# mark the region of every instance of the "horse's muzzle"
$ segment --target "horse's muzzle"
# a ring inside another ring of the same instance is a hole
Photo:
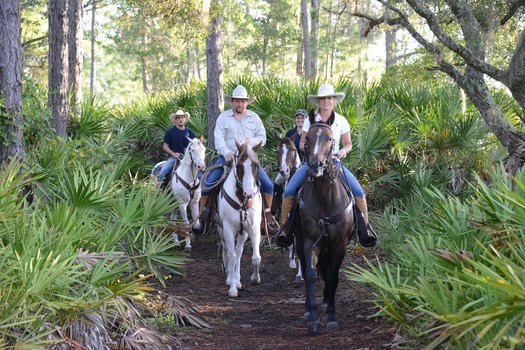
[[[313,162],[308,162],[308,164],[307,171],[308,175],[315,177],[319,177],[323,175],[324,165],[322,162],[316,161],[311,161]]]

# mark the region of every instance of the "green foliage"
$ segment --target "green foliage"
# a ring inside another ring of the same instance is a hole
[[[378,308],[378,314],[400,324],[405,334],[405,344],[414,346],[425,345],[430,349],[442,347],[493,349],[505,348],[516,349],[524,344],[525,276],[524,234],[525,204],[524,197],[525,177],[521,172],[514,180],[514,186],[502,170],[497,170],[492,174],[493,184],[489,187],[478,178],[476,183],[472,183],[473,195],[468,201],[461,201],[437,189],[427,190],[420,199],[417,211],[410,210],[410,204],[404,204],[405,210],[397,210],[384,216],[392,229],[401,228],[402,239],[391,240],[390,252],[393,256],[392,263],[369,263],[368,269],[356,266],[344,272],[351,280],[368,283],[378,289],[373,302]]]

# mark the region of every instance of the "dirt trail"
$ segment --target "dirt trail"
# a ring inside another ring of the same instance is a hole
[[[192,242],[193,249],[188,255],[191,259],[186,268],[186,276],[173,276],[167,283],[166,292],[189,299],[194,303],[194,307],[213,328],[205,330],[185,326],[176,336],[180,343],[179,350],[202,349],[232,350],[257,349],[339,349],[358,350],[392,349],[393,329],[389,327],[381,327],[381,319],[366,319],[373,314],[372,304],[364,302],[371,295],[363,286],[350,283],[341,273],[336,300],[336,318],[339,324],[339,329],[327,331],[326,327],[326,314],[321,314],[322,327],[320,333],[312,335],[307,332],[307,326],[302,320],[304,309],[304,283],[293,282],[296,271],[288,268],[288,253],[279,249],[270,249],[267,244],[262,248],[261,285],[251,285],[249,279],[252,272],[251,257],[251,248],[245,249],[242,261],[241,281],[244,289],[239,292],[239,297],[235,299],[228,298],[224,274],[218,259],[217,240],[207,237]],[[351,262],[362,263],[362,253],[350,250],[342,266],[351,266]],[[317,298],[321,297],[322,288],[320,280],[317,287]]]

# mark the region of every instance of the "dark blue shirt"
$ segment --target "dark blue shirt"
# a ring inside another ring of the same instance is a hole
[[[187,127],[183,130],[178,129],[176,126],[169,129],[166,133],[164,139],[164,143],[168,144],[170,149],[174,152],[183,154],[189,143],[189,141],[186,136],[191,139],[195,138],[195,133],[191,129]]]
[[[300,158],[302,162],[303,160],[304,155],[303,151],[301,151],[299,146],[301,138],[302,135],[297,133],[297,127],[294,128],[286,132],[285,137],[292,138],[295,134],[296,136],[294,140],[294,143],[298,152]]]

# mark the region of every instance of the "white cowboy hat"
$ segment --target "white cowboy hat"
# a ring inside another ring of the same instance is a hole
[[[256,100],[256,96],[250,97],[249,98],[247,91],[245,87],[241,85],[238,85],[233,91],[231,96],[225,94],[224,97],[224,101],[229,104],[232,104],[232,100],[233,98],[240,99],[244,99],[248,100],[248,104],[249,104]]]
[[[187,112],[182,111],[184,110],[178,109],[177,112],[170,115],[170,120],[174,123],[175,123],[176,117],[181,115],[185,116],[188,121],[190,117],[190,114]]]
[[[336,101],[336,103],[340,102],[345,97],[345,93],[341,92],[335,92],[334,89],[333,85],[329,84],[324,84],[319,87],[317,95],[308,95],[307,97],[309,101],[318,106],[318,98],[325,97],[335,97]]]

